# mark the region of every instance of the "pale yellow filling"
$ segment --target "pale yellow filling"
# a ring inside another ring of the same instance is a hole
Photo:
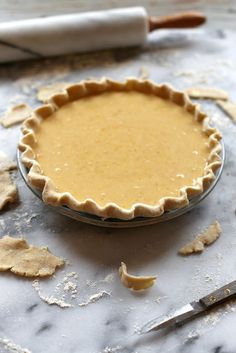
[[[50,177],[60,192],[70,192],[77,200],[82,201],[88,198],[92,199],[102,206],[110,202],[117,203],[120,207],[129,208],[135,203],[157,204],[160,198],[168,196],[178,196],[181,186],[192,185],[193,179],[203,175],[207,158],[209,154],[208,137],[202,132],[200,123],[194,121],[193,117],[181,107],[171,102],[152,95],[135,92],[108,92],[98,95],[90,96],[65,105],[51,116],[43,121],[36,133],[37,143],[35,147],[35,153],[45,175]]]

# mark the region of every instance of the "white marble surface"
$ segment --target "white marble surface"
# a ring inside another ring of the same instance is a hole
[[[33,353],[78,353],[106,353],[110,352],[135,353],[179,352],[198,353],[203,352],[216,353],[223,352],[232,353],[236,351],[235,331],[236,323],[236,304],[225,305],[207,316],[203,316],[182,327],[142,336],[138,334],[139,327],[148,320],[189,302],[234,279],[236,266],[235,254],[236,248],[236,210],[235,199],[236,151],[235,142],[236,126],[211,102],[201,102],[223,134],[226,147],[227,159],[222,178],[213,193],[190,213],[170,222],[137,229],[121,230],[104,229],[86,225],[59,215],[48,209],[27,189],[20,177],[16,175],[20,202],[0,213],[0,235],[9,234],[16,236],[23,235],[32,244],[49,247],[52,252],[67,259],[69,263],[63,269],[56,272],[55,278],[39,281],[43,294],[60,297],[66,292],[62,289],[56,290],[56,286],[69,272],[76,271],[78,279],[70,280],[78,284],[78,293],[74,299],[67,293],[64,300],[74,305],[64,309],[44,303],[32,287],[32,281],[6,273],[0,274],[0,353],[10,352],[1,341],[5,338]],[[131,50],[80,56],[0,66],[0,109],[2,114],[11,103],[26,101],[36,107],[35,93],[38,86],[56,81],[77,81],[84,78],[106,76],[122,79],[129,75],[137,76],[142,65],[148,70],[152,79],[158,82],[168,81],[180,89],[193,85],[216,85],[231,92],[231,99],[236,100],[236,53],[233,44],[236,40],[236,32],[200,29],[196,31],[162,32],[151,36],[149,48],[142,52]],[[201,255],[184,258],[176,255],[179,248],[215,219],[221,223],[223,230],[221,238]],[[158,274],[157,284],[145,293],[133,293],[121,285],[117,271],[121,260],[126,262],[131,272],[139,274]],[[0,148],[14,158],[19,134],[19,127],[8,129],[0,128]],[[111,296],[83,307],[78,305],[100,289],[110,292]],[[112,274],[108,283],[103,281],[108,274]]]

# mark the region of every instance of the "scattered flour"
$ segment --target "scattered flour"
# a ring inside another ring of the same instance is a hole
[[[0,219],[0,227],[2,231],[3,229],[3,232],[6,228],[6,227],[4,219]]]
[[[73,291],[77,289],[77,284],[73,282],[68,282],[66,283],[65,283],[64,287],[64,291],[68,292]]]
[[[134,333],[138,335],[141,335],[142,329],[141,327],[136,325],[135,327],[134,325]]]
[[[32,285],[38,294],[41,299],[45,302],[50,305],[56,305],[62,308],[66,308],[74,306],[70,302],[71,300],[78,299],[78,295],[77,288],[78,286],[76,281],[78,278],[78,274],[75,272],[70,272],[65,274],[64,278],[57,284],[54,290],[55,296],[53,295],[49,296],[45,296],[41,291],[40,285],[38,280],[33,281]],[[92,295],[85,301],[77,304],[78,306],[83,307],[96,302],[102,298],[108,297],[112,294],[104,290]],[[90,288],[95,287],[89,283]],[[88,279],[86,283],[88,286]],[[95,283],[95,281],[90,283]]]
[[[214,278],[211,274],[206,274],[204,277],[206,282],[213,282]]]
[[[192,77],[196,75],[196,72],[192,70],[184,70],[182,71],[178,71],[174,74],[176,77],[183,76]]]
[[[110,283],[114,281],[114,273],[112,273],[108,274],[103,280],[100,281],[103,282]]]
[[[236,308],[232,305],[235,305],[235,302],[231,302],[233,301],[230,302],[225,305],[225,308],[227,313],[230,312],[235,312],[236,310]]]
[[[78,279],[78,274],[77,273],[73,271],[74,272],[71,272],[67,273],[63,280],[63,282],[65,282],[69,279],[67,278],[70,278]]]
[[[189,343],[194,341],[200,337],[200,331],[198,330],[195,331],[195,330],[191,331],[190,331],[188,335],[185,339],[184,341],[185,343]]]
[[[204,320],[206,323],[210,323],[209,324],[214,326],[215,325],[220,321],[221,317],[221,316],[220,312],[216,311],[212,311],[214,312],[210,312],[205,318]]]
[[[112,347],[108,347],[109,346],[105,347],[105,349],[101,352],[104,353],[114,353],[121,350],[123,348],[120,346]]]
[[[91,288],[95,288],[97,284],[96,283],[96,282],[90,280],[86,280],[86,285]]]
[[[22,225],[24,229],[25,227],[29,228],[32,228],[31,221],[38,216],[40,215],[36,213],[29,214],[28,212],[21,212],[15,211],[9,218],[10,220],[14,222],[14,224],[15,228],[18,233],[22,233]]]
[[[79,306],[81,307],[86,306],[99,300],[102,298],[106,297],[110,297],[111,295],[112,294],[106,291],[101,291],[101,292],[91,295],[87,301],[85,302],[80,303]]]
[[[62,308],[68,308],[73,306],[69,303],[66,303],[64,300],[56,298],[57,297],[51,296],[46,296],[41,293],[40,285],[39,284],[39,280],[34,280],[32,283],[33,288],[35,289],[39,296],[41,300],[50,305],[56,305]]]
[[[150,74],[148,68],[145,66],[141,66],[139,71],[138,78],[142,80],[145,80],[149,78]]]
[[[0,338],[0,343],[4,348],[7,352],[14,353],[30,353],[32,352],[25,348],[23,348],[21,347],[10,340],[11,339],[5,338]]]
[[[155,302],[158,304],[160,304],[162,300],[167,298],[167,296],[159,296],[161,297],[157,297],[154,301]]]

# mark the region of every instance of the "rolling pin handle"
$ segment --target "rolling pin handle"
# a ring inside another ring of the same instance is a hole
[[[155,17],[150,17],[148,18],[149,26],[149,32],[153,31],[157,29],[172,28],[191,28],[199,26],[206,22],[206,16],[202,13],[193,11],[191,12],[186,12],[175,14],[169,16]]]

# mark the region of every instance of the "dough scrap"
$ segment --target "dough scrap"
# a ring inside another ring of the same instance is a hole
[[[15,162],[11,160],[1,151],[0,152],[0,173],[5,171],[9,171],[12,170],[17,169],[17,165],[16,162]]]
[[[121,265],[119,269],[119,273],[121,280],[122,283],[128,288],[135,290],[143,290],[148,288],[152,286],[155,282],[157,277],[155,276],[135,276],[128,274],[127,269],[127,267],[125,263],[121,262]]]
[[[190,87],[185,91],[189,97],[199,99],[204,99],[223,100],[228,100],[228,93],[225,91],[221,89],[214,87]]]
[[[71,85],[71,83],[67,82],[57,82],[51,85],[43,86],[39,88],[37,94],[37,98],[39,101],[46,102],[50,99],[50,97],[56,94],[63,92],[67,86]]]
[[[10,203],[14,203],[17,199],[17,190],[16,186],[12,181],[9,172],[5,171],[1,172],[0,173],[0,210],[2,210],[6,204]]]
[[[230,102],[226,102],[219,100],[215,103],[234,121],[235,123],[236,121],[236,103]]]
[[[21,123],[32,114],[32,108],[26,104],[24,103],[20,103],[10,108],[5,114],[5,116],[0,119],[0,123],[6,128],[10,127],[17,124]]]
[[[202,252],[204,249],[205,245],[209,245],[213,243],[214,241],[218,239],[222,231],[219,222],[215,221],[214,223],[210,225],[207,229],[200,234],[194,239],[179,250],[180,255],[188,255],[194,253]]]
[[[19,238],[13,238],[9,236],[4,236],[0,241],[0,271],[5,271],[9,270],[14,273],[21,276],[32,277],[42,277],[52,275],[55,271],[56,267],[60,267],[64,264],[64,260],[55,256],[50,253],[48,249],[43,247],[39,248],[28,244],[25,239]]]

